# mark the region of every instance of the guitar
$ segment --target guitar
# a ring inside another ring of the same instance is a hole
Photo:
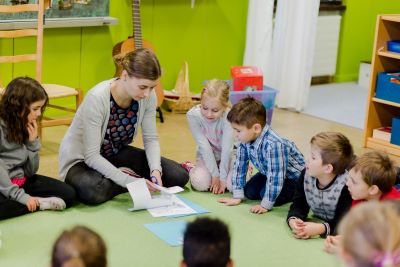
[[[140,9],[140,0],[132,0],[132,7],[133,29],[133,37],[129,37],[127,40],[117,43],[113,48],[112,54],[116,68],[116,73],[115,71],[114,77],[120,77],[122,70],[122,66],[117,62],[116,58],[122,57],[127,53],[135,50],[141,48],[147,48],[154,51],[153,45],[149,42],[145,40],[142,40],[141,28]],[[155,89],[157,97],[157,110],[159,113],[161,122],[163,122],[163,119],[160,107],[164,99],[164,92],[163,87],[160,82]]]

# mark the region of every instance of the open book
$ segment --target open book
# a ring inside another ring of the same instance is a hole
[[[169,188],[162,187],[157,185],[152,185],[161,192],[159,195],[151,195],[147,187],[145,179],[140,179],[128,184],[127,187],[133,201],[133,208],[130,208],[129,211],[134,211],[138,210],[147,209],[153,217],[169,216],[187,214],[192,214],[197,212],[180,199],[175,196],[175,194],[184,190],[182,188],[177,186]]]

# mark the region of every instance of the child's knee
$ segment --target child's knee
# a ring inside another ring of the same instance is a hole
[[[206,191],[210,188],[211,184],[211,178],[207,170],[203,168],[198,168],[196,167],[191,170],[189,175],[192,187],[194,189],[198,191]]]

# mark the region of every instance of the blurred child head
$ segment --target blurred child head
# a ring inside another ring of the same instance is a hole
[[[199,218],[192,222],[189,223],[184,234],[183,255],[183,259],[180,266],[195,267],[201,267],[205,266],[210,267],[220,267],[233,266],[232,261],[230,258],[230,236],[228,228],[223,222],[217,219],[205,218]]]
[[[238,140],[243,143],[248,143],[253,141],[259,137],[263,129],[266,124],[266,110],[261,102],[251,97],[246,97],[234,105],[228,114],[227,118],[235,132],[235,135]]]
[[[363,203],[351,209],[341,222],[339,228],[339,232],[342,237],[340,244],[340,254],[343,260],[348,266],[357,267],[396,267],[400,266],[400,217],[398,211],[390,201],[386,202],[378,202],[375,201]]]
[[[362,155],[353,162],[352,167],[349,173],[349,178],[347,184],[350,194],[354,200],[367,200],[379,198],[381,194],[390,192],[396,181],[396,168],[393,162],[386,153],[377,151],[371,151]]]
[[[51,267],[103,267],[107,266],[107,262],[106,255],[107,251],[106,246],[102,238],[95,232],[84,226],[76,226],[70,230],[66,230],[59,236],[54,245],[52,254]]]
[[[39,82],[29,77],[18,77],[10,82],[5,89],[0,101],[0,117],[7,127],[7,141],[21,144],[28,139],[29,135],[27,128],[28,123],[32,123],[34,121],[39,121],[48,101],[48,97],[46,92]]]
[[[341,174],[345,172],[346,168],[351,162],[354,156],[352,146],[347,137],[340,133],[336,132],[321,132],[312,137],[310,142],[311,144],[311,149],[310,154],[307,160],[306,167],[307,172],[312,176],[317,178],[325,174]]]
[[[221,80],[214,79],[207,82],[201,93],[201,113],[203,117],[210,121],[214,121],[219,119],[222,115],[226,108],[230,106],[229,97],[230,86],[226,82]]]

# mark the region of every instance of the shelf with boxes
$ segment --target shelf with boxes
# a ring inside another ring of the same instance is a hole
[[[233,105],[238,102],[242,99],[246,97],[252,97],[258,100],[263,104],[266,109],[267,114],[266,118],[267,124],[271,124],[272,118],[275,102],[276,95],[278,91],[274,89],[267,86],[263,85],[263,75],[260,69],[256,67],[250,66],[236,66],[231,68],[232,84],[230,95],[230,100]]]
[[[400,156],[400,59],[400,23],[400,15],[383,15],[378,16],[375,35],[375,41],[371,69],[371,78],[369,88],[369,94],[367,106],[367,113],[364,134],[364,143],[365,147],[383,150],[393,155]],[[383,129],[389,129],[390,126],[391,132],[390,136],[386,135],[382,133]]]

